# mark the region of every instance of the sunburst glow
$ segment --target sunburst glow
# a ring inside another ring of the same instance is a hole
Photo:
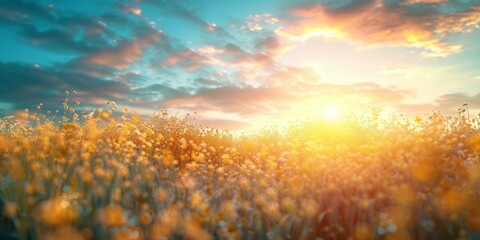
[[[325,118],[331,120],[335,120],[339,117],[340,113],[339,109],[335,106],[331,106],[327,108],[324,113]]]

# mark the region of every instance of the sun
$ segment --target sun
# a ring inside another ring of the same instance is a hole
[[[334,120],[338,118],[340,113],[338,108],[334,106],[329,106],[331,107],[326,108],[324,114],[325,118],[330,120]]]

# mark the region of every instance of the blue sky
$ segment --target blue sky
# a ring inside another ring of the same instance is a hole
[[[342,112],[354,112],[373,107],[410,115],[422,114],[437,110],[454,115],[458,107],[467,101],[472,111],[480,111],[480,0],[364,0],[276,1],[190,0],[168,1],[144,0],[118,1],[51,1],[1,0],[0,5],[0,53],[0,115],[9,115],[41,103],[52,109],[61,107],[64,90],[77,90],[82,104],[101,104],[107,100],[116,101],[120,106],[138,109],[145,113],[162,109],[183,113],[196,111],[204,124],[222,128],[244,128],[255,125],[288,121],[321,115],[328,109],[334,108]]]

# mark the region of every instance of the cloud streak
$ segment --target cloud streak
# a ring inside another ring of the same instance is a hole
[[[263,24],[274,24],[280,21],[279,20],[279,19],[273,16],[269,13],[267,13],[263,14],[249,15],[245,24],[240,27],[240,29],[244,30],[255,31],[259,31],[263,29]]]
[[[136,37],[130,41],[120,44],[112,48],[100,50],[91,54],[80,58],[75,61],[77,62],[90,67],[102,67],[109,68],[117,70],[123,70],[129,67],[133,63],[139,60],[143,54],[146,48],[154,44],[162,35],[158,32],[154,32],[148,34],[144,36],[140,36]]]

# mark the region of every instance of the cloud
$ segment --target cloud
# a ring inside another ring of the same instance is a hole
[[[251,73],[257,73],[264,70],[269,67],[273,66],[275,63],[271,57],[264,53],[255,52],[251,53],[246,51],[239,46],[234,44],[227,44],[222,47],[209,46],[209,45],[196,49],[185,49],[174,52],[164,60],[163,60],[160,65],[169,67],[178,66],[188,71],[196,71],[205,67],[218,67],[238,69],[242,69]]]
[[[27,25],[31,20],[39,19],[50,22],[55,22],[56,17],[53,13],[52,9],[48,6],[22,0],[3,0],[0,6],[0,22],[17,25]]]
[[[39,47],[57,52],[63,53],[67,52],[78,53],[84,53],[92,51],[96,49],[96,48],[84,42],[76,41],[72,35],[66,32],[62,31],[58,29],[52,29],[44,31],[40,31],[35,28],[31,26],[27,26],[21,33],[22,37],[30,44],[34,46]]]
[[[0,75],[5,85],[10,87],[0,89],[0,112],[4,113],[17,111],[26,108],[30,108],[41,102],[50,108],[60,107],[64,90],[76,90],[80,92],[79,97],[83,103],[101,103],[107,100],[112,100],[122,105],[150,109],[174,109],[191,112],[196,111],[203,114],[201,123],[207,126],[215,126],[221,128],[236,129],[245,127],[252,123],[247,120],[259,117],[294,117],[309,116],[330,105],[335,105],[342,109],[348,110],[353,109],[360,110],[372,106],[388,108],[392,106],[399,111],[408,115],[421,114],[429,111],[441,109],[449,114],[454,114],[457,108],[467,101],[471,109],[480,109],[480,94],[474,95],[467,95],[462,93],[448,94],[443,95],[436,99],[434,103],[412,104],[407,103],[416,97],[415,93],[410,90],[382,86],[376,83],[366,82],[345,85],[324,83],[319,80],[308,81],[312,78],[318,78],[311,70],[291,67],[270,74],[268,78],[275,82],[285,78],[282,84],[272,84],[259,87],[243,86],[215,86],[206,89],[207,84],[201,83],[197,86],[191,88],[173,87],[165,83],[158,83],[139,88],[135,88],[123,81],[115,81],[92,77],[81,74],[30,65],[19,63],[11,63],[0,62]],[[221,116],[227,114],[240,117],[234,118],[212,117],[216,115]],[[137,75],[141,78],[141,73],[128,73]],[[204,81],[212,81],[207,79],[200,79]],[[301,75],[295,79],[290,78]]]
[[[142,1],[153,6],[154,6],[161,11],[166,14],[168,14],[181,19],[197,27],[206,31],[215,33],[219,36],[230,39],[236,39],[230,33],[223,28],[214,23],[211,23],[205,20],[199,15],[197,11],[196,11],[190,7],[186,7],[181,4],[181,1],[149,0]]]
[[[47,68],[41,68],[21,63],[9,62],[0,62],[0,74],[3,86],[0,90],[0,102],[10,103],[15,110],[33,107],[41,102],[46,105],[55,106],[60,106],[64,96],[62,91],[69,90],[75,90],[81,93],[79,96],[83,101],[92,103],[95,99],[107,99],[121,102],[131,91],[129,86],[124,83],[116,81],[111,81],[90,77],[85,75]]]
[[[120,9],[124,12],[131,13],[136,15],[141,16],[142,10],[141,8],[133,6],[131,6],[127,4],[122,4],[121,6],[120,4]]]
[[[480,109],[480,93],[473,95],[468,95],[464,93],[453,93],[449,94],[445,94],[437,98],[435,101],[436,104],[443,109],[455,110],[460,107],[465,103],[466,103],[472,108]]]
[[[272,35],[261,38],[256,41],[254,45],[256,51],[263,53],[274,58],[278,57],[280,55],[290,49],[290,46],[279,38],[279,37]]]
[[[209,62],[207,57],[206,57],[192,49],[185,49],[187,50],[178,51],[174,53],[165,60],[161,65],[169,67],[174,66],[180,66],[186,70],[189,71],[194,71],[198,69]]]
[[[182,109],[190,111],[196,111],[200,112],[215,111],[225,113],[234,113],[242,115],[256,115],[264,109],[269,108],[269,106],[264,104],[270,99],[280,99],[288,97],[288,93],[284,92],[279,89],[259,88],[248,87],[242,88],[230,86],[213,89],[206,89],[198,92],[192,95],[179,96],[164,100],[164,105],[170,108]]]
[[[116,76],[113,76],[111,80],[123,82],[131,86],[136,85],[137,85],[140,83],[145,83],[148,79],[146,76],[142,75],[140,71],[134,71],[130,72],[127,72],[115,75]]]
[[[303,41],[315,37],[346,39],[363,44],[365,46],[402,46],[422,49],[422,57],[444,57],[460,51],[463,45],[448,42],[445,37],[451,34],[467,33],[480,26],[480,3],[471,2],[455,3],[439,1],[383,1],[355,0],[353,1],[322,1],[318,3],[292,7],[289,11],[293,19],[285,25],[277,29],[278,34],[295,41]]]
[[[108,14],[96,16],[92,16],[74,11],[63,11],[57,10],[51,5],[45,5],[21,0],[15,1],[7,0],[2,2],[2,6],[0,6],[0,23],[5,23],[5,27],[13,31],[17,31],[20,38],[30,45],[57,53],[63,54],[68,53],[81,54],[93,51],[110,46],[111,39],[118,37],[114,30],[108,28],[106,21],[112,19],[113,14]],[[117,20],[122,17],[117,16]]]
[[[462,105],[466,103],[469,110],[470,110],[470,114],[477,113],[480,109],[480,93],[472,95],[467,94],[459,92],[457,93],[452,93],[444,94],[439,96],[431,103],[404,104],[400,104],[395,106],[397,110],[408,115],[423,114],[432,111],[441,111],[446,114],[450,115],[454,115],[458,113],[458,109],[463,107]]]
[[[133,107],[138,107],[153,110],[157,110],[162,108],[164,98],[173,98],[177,96],[183,96],[192,90],[184,88],[174,88],[165,83],[157,83],[148,85],[144,87],[132,87],[130,83],[130,77],[135,76],[137,80],[145,78],[139,73],[131,72],[124,74],[117,75],[111,80],[106,79],[69,71],[68,69],[55,69],[51,67],[37,67],[33,65],[15,62],[0,62],[0,76],[5,87],[0,88],[0,112],[14,112],[22,109],[34,107],[42,102],[47,109],[56,109],[60,107],[65,97],[64,90],[76,90],[78,93],[77,97],[82,103],[90,105],[101,104],[107,100],[114,101],[121,105]],[[128,76],[128,80],[122,79]]]
[[[320,75],[311,68],[303,68],[288,66],[289,67],[284,67],[276,70],[270,73],[265,79],[264,84],[265,86],[288,87],[295,87],[300,88],[297,90],[305,90],[308,92],[309,85],[314,85],[320,82]]]
[[[130,67],[134,63],[140,60],[146,49],[154,44],[162,37],[161,33],[153,29],[152,29],[143,35],[135,36],[132,40],[119,43],[117,46],[103,49],[97,51],[75,59],[68,63],[72,71],[77,71],[90,74],[90,75],[99,76],[112,71],[124,70]]]
[[[218,79],[214,77],[198,77],[192,80],[192,86],[197,89],[204,88],[213,88],[222,87],[228,85],[223,79]]]
[[[206,27],[208,31],[212,32],[216,30],[217,29],[217,25],[214,23],[207,23]]]
[[[179,95],[185,95],[188,90],[184,88],[174,88],[169,86],[165,84],[160,84],[156,83],[139,89],[135,91],[135,96],[141,97],[147,101],[149,100],[160,99],[178,96]]]
[[[203,89],[191,94],[178,95],[164,100],[163,103],[165,107],[192,111],[237,114],[243,117],[249,117],[261,115],[271,115],[286,114],[292,116],[299,114],[308,114],[317,111],[319,107],[329,104],[335,104],[350,109],[358,109],[365,108],[370,105],[375,106],[389,106],[403,103],[407,100],[416,97],[413,91],[386,87],[373,83],[358,83],[347,85],[323,83],[319,81],[310,81],[310,77],[315,77],[307,69],[304,74],[301,69],[286,69],[277,73],[271,73],[270,78],[284,83],[267,85],[259,87],[245,86],[227,86],[210,89]],[[299,74],[303,76],[293,80],[294,83],[286,84],[291,77]]]
[[[274,18],[272,14],[269,13],[265,13],[267,14],[263,14],[249,15],[245,24],[240,27],[240,29],[245,30],[254,31],[258,31],[263,30],[263,24],[274,24],[280,21],[279,20],[279,19],[275,17]]]

